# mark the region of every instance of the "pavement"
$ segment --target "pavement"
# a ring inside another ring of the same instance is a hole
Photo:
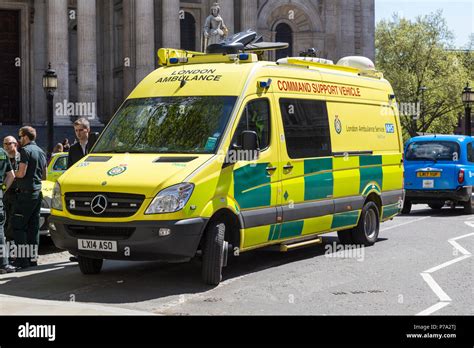
[[[171,264],[156,262],[137,262],[105,261],[102,274],[84,277],[80,272],[77,264],[69,262],[69,253],[57,250],[49,240],[43,240],[39,267],[14,274],[0,276],[0,315],[474,315],[474,216],[462,215],[462,211],[446,208],[438,213],[423,205],[414,207],[412,214],[398,217],[389,222],[382,224],[378,242],[372,247],[341,252],[336,233],[323,236],[323,244],[283,253],[271,250],[259,250],[241,254],[224,270],[223,281],[218,287],[205,286],[200,280],[200,262],[196,260],[182,264]]]

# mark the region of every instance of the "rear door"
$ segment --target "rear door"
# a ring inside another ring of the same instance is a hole
[[[405,155],[405,188],[408,190],[455,190],[459,185],[457,179],[458,177],[459,167],[461,163],[461,147],[456,141],[432,140],[421,140],[410,143],[407,147]]]

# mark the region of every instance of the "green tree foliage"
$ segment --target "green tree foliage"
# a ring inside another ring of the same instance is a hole
[[[441,11],[418,18],[412,21],[394,15],[392,21],[380,21],[376,28],[376,60],[378,68],[392,84],[399,103],[412,103],[409,105],[419,105],[419,115],[401,115],[401,121],[404,132],[404,138],[415,136],[420,132],[427,133],[452,133],[458,124],[459,116],[462,111],[461,92],[468,79],[467,68],[458,55],[451,51],[453,36],[447,27]],[[426,87],[424,93],[422,87]]]

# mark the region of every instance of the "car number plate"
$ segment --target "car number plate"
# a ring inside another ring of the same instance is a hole
[[[117,252],[117,243],[118,242],[114,241],[88,240],[80,239],[78,241],[78,250],[93,251],[113,252]]]
[[[441,177],[441,173],[439,172],[418,172],[417,175],[418,178],[437,178]]]
[[[423,180],[423,188],[426,189],[434,188],[434,180]]]

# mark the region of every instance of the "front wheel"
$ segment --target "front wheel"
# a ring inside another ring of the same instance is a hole
[[[353,243],[367,246],[372,246],[378,239],[380,224],[380,217],[379,210],[377,206],[374,202],[367,202],[363,208],[361,214],[358,225],[351,230],[352,237]]]
[[[410,201],[406,200],[405,200],[402,208],[401,213],[405,215],[410,214],[412,207],[412,203]]]
[[[81,272],[85,275],[99,274],[101,271],[103,264],[103,260],[101,259],[94,259],[81,256],[78,256],[78,261]]]
[[[222,269],[226,263],[226,252],[228,245],[224,238],[227,225],[223,222],[216,222],[209,226],[205,232],[204,243],[202,250],[202,280],[209,285],[218,285],[222,279]]]

